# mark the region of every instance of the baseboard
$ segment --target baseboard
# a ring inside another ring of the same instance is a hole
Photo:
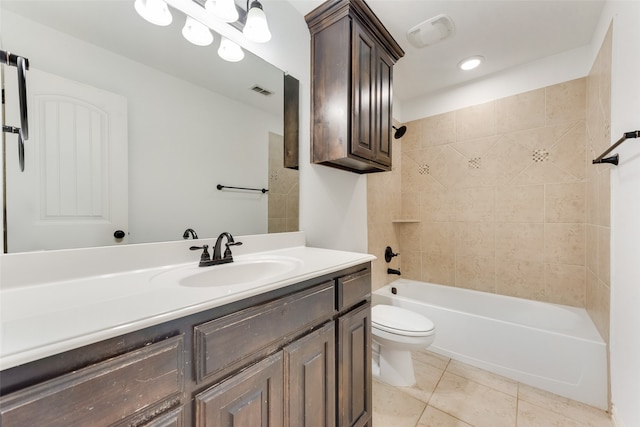
[[[625,427],[622,421],[618,418],[616,409],[615,405],[612,405],[611,412],[611,419],[613,427]]]

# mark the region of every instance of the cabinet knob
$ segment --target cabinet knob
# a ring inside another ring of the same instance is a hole
[[[114,238],[119,239],[123,239],[126,235],[126,233],[122,230],[116,230],[114,233]]]

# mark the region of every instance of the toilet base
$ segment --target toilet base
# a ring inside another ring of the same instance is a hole
[[[380,346],[379,359],[379,374],[375,375],[378,380],[393,386],[409,387],[415,385],[416,382],[410,350],[400,350],[389,348],[386,346]]]

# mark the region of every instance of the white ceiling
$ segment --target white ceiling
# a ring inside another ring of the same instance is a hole
[[[405,51],[405,55],[394,68],[394,95],[402,101],[450,87],[562,52],[590,44],[597,23],[605,0],[372,0],[365,0]],[[411,46],[406,37],[406,31],[421,22],[442,13],[449,15],[455,23],[456,35],[437,44],[420,49]],[[466,73],[457,69],[457,65],[462,59],[473,55],[483,55],[487,61],[477,69]],[[323,2],[318,0],[289,0],[292,5],[304,15]]]

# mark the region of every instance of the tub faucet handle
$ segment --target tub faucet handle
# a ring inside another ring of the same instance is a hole
[[[386,263],[389,263],[393,257],[400,255],[399,253],[394,253],[391,247],[389,246],[387,246],[385,250],[385,254],[384,254]]]

